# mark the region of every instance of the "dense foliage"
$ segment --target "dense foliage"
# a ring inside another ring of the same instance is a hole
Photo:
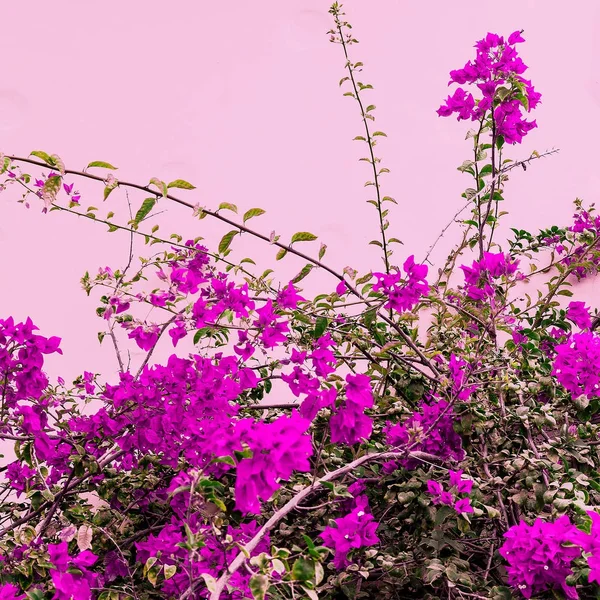
[[[132,249],[125,269],[101,268],[81,279],[86,293],[99,295],[98,316],[106,322],[98,341],[113,344],[121,373],[115,382],[87,370],[70,385],[60,378],[51,383],[43,371],[45,355],[60,352],[60,338],[41,335],[31,320],[0,319],[0,383],[2,396],[0,438],[14,441],[14,455],[3,468],[0,526],[0,598],[135,600],[156,598],[309,599],[368,598],[595,598],[600,592],[600,483],[599,468],[600,337],[595,334],[596,317],[582,301],[559,302],[578,280],[596,273],[600,265],[600,217],[577,200],[573,224],[532,233],[517,229],[503,245],[494,240],[510,169],[526,167],[544,154],[520,160],[506,157],[537,125],[529,116],[542,97],[523,75],[527,68],[517,52],[523,31],[504,37],[489,33],[475,45],[475,59],[449,75],[457,88],[436,112],[473,122],[471,157],[458,168],[474,180],[462,197],[471,214],[462,224],[462,238],[437,272],[407,253],[400,266],[393,264],[387,205],[397,203],[381,191],[382,168],[374,147],[385,133],[373,129],[374,107],[363,99],[373,86],[358,81],[363,64],[349,60],[349,48],[356,42],[337,2],[330,10],[335,26],[329,34],[347,58],[342,86],[359,107],[372,179],[367,184],[377,216],[383,268],[361,275],[348,267],[340,274],[324,263],[325,244],[314,258],[298,248],[317,237],[301,230],[287,243],[249,228],[248,221],[265,212],[251,207],[237,220],[238,207],[225,201],[216,210],[189,203],[172,193],[195,188],[183,179],[139,185],[92,173],[114,171],[112,164],[95,160],[82,172],[68,169],[57,155],[35,150],[29,157],[0,156],[4,191],[21,190],[24,205],[75,214],[131,235]],[[159,201],[187,205],[194,217],[230,224],[216,251],[175,234],[163,238],[145,223]],[[308,262],[292,282],[276,286],[270,269],[256,276],[252,259],[233,260],[234,241],[243,232],[278,247],[277,260],[294,253]],[[112,211],[104,217],[73,188],[79,178],[95,179],[104,185],[104,199],[118,190],[141,189],[147,196],[128,222],[117,223]],[[314,268],[333,277],[337,287],[310,300],[298,285]],[[193,338],[195,351],[188,356],[171,355],[166,364],[152,364],[155,345]],[[139,369],[132,370],[124,355],[129,343],[147,353]],[[160,251],[135,261],[134,239]],[[297,398],[294,404],[278,401],[275,380]]]

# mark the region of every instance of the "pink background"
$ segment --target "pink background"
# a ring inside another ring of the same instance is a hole
[[[329,43],[326,33],[332,25],[327,2],[312,0],[229,2],[111,0],[103,2],[3,2],[0,48],[4,66],[0,83],[0,151],[25,156],[34,148],[59,154],[70,168],[81,168],[94,159],[118,165],[117,178],[147,183],[151,177],[188,179],[199,188],[193,192],[181,191],[181,197],[214,208],[222,201],[237,203],[241,212],[258,205],[268,213],[250,222],[267,235],[274,228],[286,241],[297,230],[313,231],[320,241],[303,245],[314,256],[321,241],[328,245],[327,262],[339,270],[348,264],[362,273],[381,267],[378,248],[366,244],[377,235],[377,213],[366,201],[372,194],[362,184],[371,177],[367,163],[358,163],[366,148],[351,138],[363,133],[357,107],[336,85],[345,72],[341,47]],[[376,127],[389,134],[376,149],[392,172],[383,179],[384,191],[400,203],[390,211],[391,232],[405,242],[393,258],[399,265],[410,252],[421,258],[462,202],[460,195],[471,179],[455,169],[471,154],[471,142],[463,140],[470,124],[437,117],[435,111],[448,93],[448,73],[474,56],[473,43],[490,31],[506,35],[523,27],[526,41],[519,49],[543,102],[534,114],[540,126],[509,154],[517,159],[557,146],[561,153],[514,172],[507,186],[506,225],[532,229],[569,222],[575,197],[596,202],[600,179],[597,144],[600,137],[600,5],[594,0],[576,2],[512,0],[499,4],[348,0],[344,6],[360,44],[351,48],[352,60],[365,62],[362,80],[376,88],[365,95],[376,107]],[[48,372],[72,378],[85,369],[112,375],[117,368],[110,344],[99,346],[95,335],[105,324],[94,314],[98,296],[87,298],[78,283],[83,272],[125,265],[129,238],[123,233],[106,234],[106,227],[62,214],[42,215],[39,205],[24,209],[14,188],[0,196],[0,316],[31,317],[46,335],[62,335],[65,355],[48,360]],[[229,228],[211,219],[196,221],[185,208],[162,203],[161,231],[218,240]],[[127,221],[126,195],[117,191],[103,206],[101,186],[77,183],[85,205],[92,204]],[[274,264],[275,249],[243,237],[234,243],[235,257],[251,256],[263,269]],[[332,291],[336,282],[325,274],[312,274],[306,285],[307,292]],[[298,272],[304,263],[290,256],[276,266],[282,281]],[[457,237],[458,227],[454,225],[433,257],[438,264]],[[584,285],[585,296],[594,304],[594,283]],[[129,194],[135,211],[145,196]]]

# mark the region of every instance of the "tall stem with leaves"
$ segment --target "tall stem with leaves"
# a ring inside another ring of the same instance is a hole
[[[378,211],[381,240],[371,240],[369,244],[379,246],[382,250],[386,274],[390,272],[390,258],[393,252],[389,247],[391,243],[402,243],[399,239],[392,237],[388,239],[386,232],[389,226],[387,218],[389,211],[382,206],[386,202],[398,203],[394,198],[382,195],[380,181],[381,175],[390,171],[385,167],[378,168],[381,158],[375,156],[374,149],[377,142],[376,137],[388,137],[383,131],[371,131],[369,121],[374,122],[375,118],[372,113],[377,108],[372,103],[366,106],[361,96],[362,91],[373,89],[372,85],[361,82],[356,79],[355,74],[361,71],[362,62],[351,63],[347,47],[358,42],[350,32],[352,25],[341,18],[346,14],[341,10],[342,5],[336,2],[331,7],[329,12],[334,16],[335,28],[330,31],[330,40],[334,43],[339,43],[342,47],[346,61],[345,68],[349,74],[340,80],[340,86],[347,82],[351,83],[352,91],[348,91],[343,94],[354,98],[358,103],[364,127],[364,135],[355,136],[354,140],[364,142],[368,145],[369,156],[359,159],[371,164],[373,172],[373,181],[366,181],[365,187],[374,186],[376,199],[369,199],[369,203],[374,205]]]

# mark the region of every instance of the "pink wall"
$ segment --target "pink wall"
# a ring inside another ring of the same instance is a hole
[[[365,149],[351,139],[362,132],[356,105],[337,88],[344,64],[340,48],[329,43],[325,33],[331,26],[327,2],[312,0],[229,2],[110,0],[103,2],[3,2],[0,48],[4,66],[0,83],[0,151],[23,155],[36,148],[61,155],[69,167],[80,168],[92,160],[107,160],[119,166],[118,178],[146,182],[152,177],[187,179],[199,187],[193,192],[181,192],[181,196],[213,208],[223,201],[237,203],[242,211],[258,205],[268,213],[252,222],[267,234],[275,228],[284,240],[297,230],[311,230],[330,248],[326,257],[338,270],[349,264],[361,272],[380,267],[377,248],[365,244],[376,235],[377,218],[362,182],[369,178],[367,164],[356,162]],[[377,147],[390,170],[383,189],[400,203],[391,211],[392,231],[407,244],[394,256],[399,264],[409,252],[421,258],[443,225],[452,217],[470,180],[455,169],[469,155],[470,145],[464,139],[468,124],[434,114],[447,92],[448,70],[461,67],[472,57],[474,42],[490,31],[506,35],[523,27],[527,42],[519,48],[544,103],[534,112],[539,126],[513,154],[516,159],[557,146],[561,153],[513,174],[507,188],[507,226],[537,227],[568,222],[576,195],[588,202],[597,200],[600,178],[597,147],[600,136],[600,5],[593,0],[567,4],[562,1],[507,0],[501,4],[348,0],[344,6],[361,44],[352,48],[352,59],[365,62],[364,81],[372,83],[377,125],[390,136]],[[99,347],[95,335],[104,325],[93,313],[97,303],[82,292],[78,280],[85,270],[125,264],[128,236],[105,233],[104,227],[58,214],[41,215],[38,206],[26,211],[12,191],[0,196],[0,316],[32,317],[46,335],[62,335],[65,356],[50,359],[49,372],[71,377],[85,369],[113,373],[116,365],[110,346]],[[228,229],[208,219],[196,221],[181,207],[167,205],[160,230],[218,239]],[[126,198],[121,192],[102,206],[100,186],[79,185],[86,202],[126,217]],[[243,238],[239,256],[252,256],[261,264],[273,262],[274,250]],[[321,274],[312,276],[307,288],[332,290],[336,282]],[[303,264],[291,258],[279,263],[281,278],[293,276]],[[443,257],[458,229],[451,229],[435,258]],[[595,284],[585,287],[592,303]],[[144,197],[131,195],[134,206]]]

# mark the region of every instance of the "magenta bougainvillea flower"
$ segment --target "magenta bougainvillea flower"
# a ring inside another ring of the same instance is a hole
[[[293,284],[290,282],[287,287],[283,289],[278,293],[277,298],[277,304],[282,308],[291,310],[296,309],[298,303],[307,300],[299,295],[296,290]]]
[[[0,585],[0,600],[25,600],[26,595],[19,592],[21,591],[13,584],[8,583],[6,584]]]
[[[561,385],[575,397],[582,395],[600,397],[600,338],[591,332],[574,333],[564,342],[555,346],[555,356],[552,373]]]
[[[449,490],[444,490],[443,485],[434,480],[427,480],[427,491],[432,497],[433,504],[441,504],[451,506],[455,509],[458,514],[469,513],[474,512],[469,498],[459,498],[457,494],[470,494],[473,484],[473,480],[469,479],[462,479],[462,470],[456,471],[449,470]]]
[[[331,437],[331,443],[343,443],[351,445],[370,437],[372,429],[372,419],[365,415],[365,410],[373,406],[373,394],[370,377],[360,374],[346,376],[345,401],[330,419]]]
[[[530,81],[521,76],[527,68],[519,56],[514,46],[525,41],[519,31],[514,31],[505,42],[503,37],[490,33],[475,44],[476,56],[475,61],[469,61],[463,69],[450,71],[450,85],[454,83],[475,85],[483,96],[476,100],[472,94],[461,87],[456,90],[437,111],[438,115],[446,117],[457,113],[457,120],[481,120],[489,110],[494,120],[495,134],[503,137],[506,142],[512,144],[521,143],[524,136],[537,125],[535,120],[529,121],[522,117],[523,110],[528,113],[540,103],[541,95],[535,90]]]
[[[146,326],[139,325],[129,332],[128,337],[134,340],[138,346],[140,348],[145,351],[149,351],[154,347],[158,340],[160,328],[156,325],[144,325]]]
[[[573,545],[577,530],[571,523],[568,516],[564,515],[552,523],[538,518],[532,526],[523,521],[509,529],[504,535],[506,541],[499,551],[508,563],[507,570],[509,583],[520,591],[525,598],[553,589],[561,589],[569,599],[580,598],[575,588],[566,584],[566,578],[572,574],[571,562],[581,555],[581,548]]]
[[[485,252],[482,260],[473,261],[471,268],[462,264],[460,267],[464,274],[467,296],[475,300],[480,300],[494,295],[494,289],[491,284],[492,280],[511,275],[516,272],[519,262],[518,260],[512,260],[502,253],[495,253]]]
[[[429,288],[426,278],[428,271],[428,266],[421,264],[416,264],[414,260],[414,256],[409,256],[403,264],[403,268],[407,277],[403,280],[400,272],[388,274],[378,272],[374,272],[373,276],[377,278],[377,282],[373,286],[373,292],[381,291],[389,300],[384,307],[399,312],[404,312],[412,309],[417,303],[421,297],[429,295]]]
[[[566,315],[567,319],[571,320],[577,327],[583,330],[591,328],[592,324],[592,320],[588,309],[585,305],[585,302],[579,301],[573,301],[569,303]]]
[[[334,550],[334,566],[340,570],[351,564],[348,555],[352,550],[364,547],[368,547],[380,543],[376,533],[378,525],[373,516],[369,511],[368,500],[366,496],[360,496],[355,499],[355,508],[346,516],[335,520],[336,527],[327,527],[321,535],[324,545]]]
[[[282,416],[272,423],[252,422],[247,419],[240,421],[238,427],[241,437],[252,451],[252,457],[242,459],[237,466],[236,491],[236,508],[245,514],[260,512],[260,499],[267,501],[280,486],[280,480],[288,480],[294,471],[307,472],[310,468],[309,457],[313,454],[313,450],[310,436],[306,434],[310,423],[295,411],[289,416]]]
[[[467,380],[471,369],[471,366],[465,361],[459,358],[455,354],[451,354],[448,366],[453,385],[452,386],[452,392],[456,399],[463,401],[467,400],[477,389],[477,385],[466,385]]]
[[[222,539],[216,536],[212,528],[199,522],[197,515],[193,515],[181,521],[175,519],[164,527],[157,535],[152,534],[144,541],[136,543],[139,561],[143,564],[151,557],[158,557],[158,566],[181,564],[183,568],[178,568],[174,576],[165,582],[162,589],[167,597],[178,597],[184,592],[189,584],[189,576],[192,574],[199,578],[203,572],[215,578],[231,563],[238,551],[239,545],[247,543],[259,531],[259,526],[254,520],[236,527],[228,526],[226,533],[227,539],[232,541],[228,544],[224,544]],[[251,574],[244,570],[240,570],[230,579],[231,593],[224,593],[222,597],[231,600],[241,600],[252,596],[249,585]],[[190,553],[183,547],[186,539],[186,530],[203,537],[203,546],[198,552]],[[270,547],[269,535],[267,533],[252,552],[250,556],[255,556],[263,552],[268,552]],[[203,598],[208,596],[203,590],[198,597]]]
[[[55,567],[50,573],[55,589],[54,600],[92,600],[92,588],[97,586],[98,575],[88,569],[96,563],[98,557],[89,550],[82,551],[75,557],[68,556],[68,543],[62,542],[58,544],[52,544],[48,546],[50,561]]]
[[[411,444],[412,449],[426,452],[444,459],[462,460],[465,456],[460,436],[455,432],[453,424],[453,411],[446,401],[433,399],[429,402],[421,402],[419,411],[402,423],[394,425],[388,423],[385,431],[388,444],[394,447],[404,447]],[[419,461],[409,458],[402,461],[404,468],[412,469],[419,465]]]

